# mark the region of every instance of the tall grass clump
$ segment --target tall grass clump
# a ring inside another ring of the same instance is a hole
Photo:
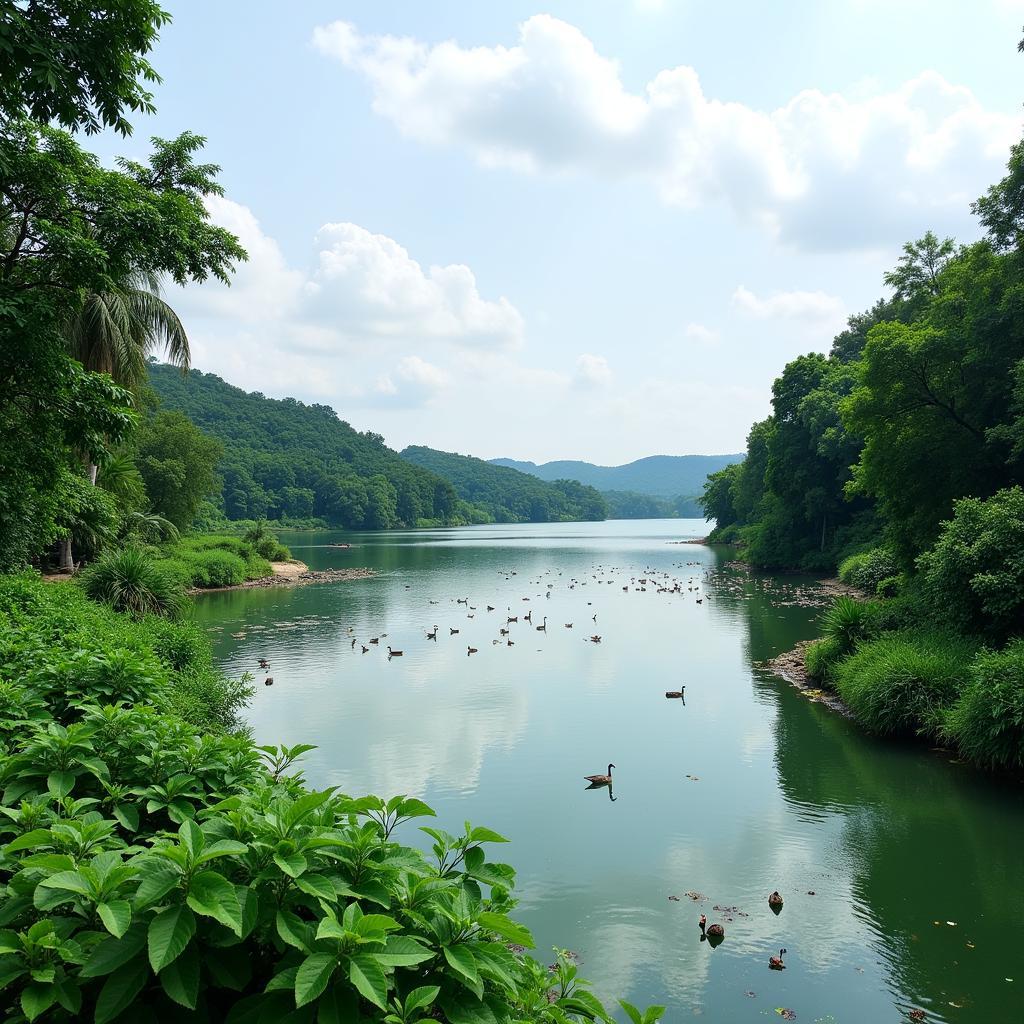
[[[1017,639],[1002,651],[987,650],[980,652],[971,667],[969,684],[948,714],[944,734],[956,744],[962,755],[977,763],[990,768],[1024,769],[1024,639]]]
[[[859,641],[865,637],[867,625],[872,606],[869,602],[861,601],[844,595],[837,598],[822,619],[821,625],[824,638],[832,640],[842,656],[852,652]]]
[[[905,632],[887,635],[861,644],[855,653],[834,668],[836,688],[858,722],[870,731],[882,735],[937,735],[943,727],[943,714],[957,699],[966,683],[976,647],[971,641],[952,635]]]
[[[184,608],[185,596],[179,581],[165,571],[151,555],[138,548],[127,548],[109,552],[82,574],[81,583],[86,594],[93,600],[102,602],[137,619],[151,614],[176,618]]]
[[[846,654],[841,645],[834,637],[826,637],[814,641],[807,646],[804,653],[805,668],[808,675],[818,681],[829,683],[833,682],[833,670],[835,666]]]

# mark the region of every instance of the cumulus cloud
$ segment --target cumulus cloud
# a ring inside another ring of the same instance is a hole
[[[287,348],[342,354],[354,343],[389,340],[400,342],[446,341],[462,346],[495,349],[517,347],[522,341],[524,323],[518,311],[507,298],[487,299],[481,297],[473,271],[463,264],[423,267],[395,240],[352,223],[327,223],[315,234],[313,266],[303,270],[289,266],[275,241],[267,235],[249,208],[216,196],[208,202],[212,219],[236,233],[249,254],[249,261],[239,266],[230,288],[214,282],[188,290],[189,301],[199,310],[247,324],[279,323],[278,338]]]
[[[693,340],[701,344],[708,345],[714,344],[719,340],[719,335],[717,331],[702,324],[694,322],[690,322],[684,329],[684,336],[688,339]]]
[[[613,374],[606,358],[602,356],[585,353],[577,358],[573,383],[576,388],[586,390],[594,390],[608,387],[612,382]]]
[[[846,319],[845,305],[841,299],[821,291],[789,291],[777,292],[762,298],[741,284],[732,294],[732,303],[735,308],[745,314],[760,320],[781,320],[801,322],[812,328],[840,328]]]
[[[766,110],[705,95],[695,68],[682,66],[660,71],[639,94],[624,87],[618,63],[602,55],[579,29],[550,15],[537,15],[520,24],[517,45],[466,48],[451,40],[431,46],[410,38],[364,35],[350,24],[339,20],[314,30],[313,46],[365,76],[373,90],[373,109],[406,136],[430,144],[464,146],[481,164],[513,167],[524,171],[587,172],[615,179],[636,178],[649,181],[669,204],[692,207],[714,200],[725,201],[742,220],[759,223],[784,240],[814,249],[875,247],[901,241],[930,224],[942,228],[965,222],[968,202],[998,173],[1020,128],[1018,117],[986,110],[969,89],[951,83],[934,71],[925,71],[890,92],[851,96],[806,89],[775,110]]]
[[[389,406],[393,408],[417,408],[430,403],[451,385],[451,377],[446,371],[416,356],[408,356],[400,360],[394,370],[380,376],[372,392],[357,399],[354,404],[377,406]]]

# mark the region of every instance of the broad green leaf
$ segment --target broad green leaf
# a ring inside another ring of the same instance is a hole
[[[390,936],[384,950],[373,954],[378,962],[384,966],[397,967],[413,966],[430,959],[435,955],[433,951],[426,948],[412,936]]]
[[[287,990],[291,994],[294,989],[298,966],[294,966],[286,969],[274,975],[268,982],[265,987],[264,991],[268,993]]]
[[[317,1024],[359,1024],[363,1019],[359,1012],[358,998],[347,983],[335,983],[321,996],[317,1008]]]
[[[349,933],[344,928],[336,919],[329,917],[325,917],[320,922],[317,928],[316,935],[316,940],[327,939],[334,939],[343,940]]]
[[[370,954],[356,954],[349,959],[349,977],[352,983],[362,996],[385,1011],[388,988],[388,982],[383,970],[375,958]]]
[[[205,847],[205,838],[200,827],[191,818],[187,818],[180,825],[178,832],[183,846],[196,859],[203,851]]]
[[[138,830],[140,819],[138,807],[132,804],[126,803],[115,804],[112,812],[123,827],[129,831],[134,832]]]
[[[293,913],[289,911],[278,911],[276,917],[276,926],[278,934],[284,942],[305,953],[311,953],[312,927],[300,919]]]
[[[89,895],[92,890],[86,878],[78,871],[72,870],[70,871],[62,871],[43,879],[39,884],[40,887],[58,889],[82,895]]]
[[[330,979],[338,965],[337,959],[333,954],[315,953],[306,958],[298,968],[295,980],[295,997],[296,1007],[304,1006],[319,997],[325,990]]]
[[[182,873],[173,865],[164,861],[148,861],[142,870],[140,883],[134,895],[134,901],[136,909],[141,909],[159,900],[182,881]]]
[[[284,873],[293,878],[297,878],[305,872],[308,867],[308,863],[306,859],[301,853],[295,852],[285,854],[275,853],[273,859],[275,863]]]
[[[52,845],[52,832],[48,829],[35,829],[23,834],[4,846],[4,853],[11,854],[22,850],[44,845],[48,846]]]
[[[240,842],[224,839],[213,843],[205,849],[195,862],[197,866],[221,857],[230,856],[240,856],[248,853],[248,846]]]
[[[626,1012],[633,1024],[643,1024],[643,1016],[637,1007],[627,1001],[619,999],[619,1004]]]
[[[245,991],[252,977],[252,949],[244,945],[239,944],[230,948],[221,950],[206,959],[206,968],[219,986],[238,992]]]
[[[70,794],[74,787],[76,779],[73,773],[65,771],[58,771],[50,774],[47,779],[47,788],[50,793],[55,799],[62,800]]]
[[[122,937],[130,925],[132,918],[131,906],[127,900],[120,899],[97,904],[97,910],[100,918],[107,930],[118,939]]]
[[[192,877],[186,902],[196,913],[213,918],[230,928],[238,935],[241,931],[241,908],[235,888],[226,878],[214,871],[204,871]]]
[[[73,1018],[77,1018],[82,1005],[82,994],[76,983],[69,978],[56,981],[54,986],[57,1000],[61,1006],[71,1014]]]
[[[33,1021],[48,1009],[57,1000],[57,992],[55,986],[49,983],[37,983],[33,982],[26,986],[21,995],[20,1002],[22,1010],[28,1020]]]
[[[491,912],[481,912],[478,917],[479,924],[487,930],[495,933],[510,942],[530,948],[534,948],[534,941],[529,930],[504,915]]]
[[[472,828],[469,835],[470,842],[477,843],[483,842],[502,843],[506,843],[510,841],[506,838],[493,830],[483,827],[476,826]]]
[[[424,986],[413,989],[405,999],[404,1008],[407,1016],[416,1010],[423,1009],[434,1003],[440,991],[439,986]]]
[[[459,978],[473,991],[480,997],[482,993],[482,984],[474,957],[469,947],[464,944],[456,944],[442,947],[442,951],[446,961]]]
[[[301,877],[296,879],[295,885],[302,891],[317,898],[333,902],[337,897],[337,892],[332,882],[324,875],[312,872],[306,872]]]
[[[418,799],[412,798],[408,798],[401,801],[397,809],[400,817],[407,818],[429,816],[436,817],[436,812],[424,802]]]
[[[121,967],[143,950],[145,946],[147,930],[145,923],[136,920],[121,939],[107,938],[94,947],[90,957],[80,971],[81,976],[88,978],[107,975]]]
[[[166,908],[152,918],[148,931],[148,953],[150,963],[155,973],[159,973],[170,964],[185,950],[196,931],[196,919],[191,909],[184,905],[180,904]]]
[[[144,987],[149,977],[149,966],[144,957],[136,957],[117,969],[106,979],[97,999],[95,1011],[95,1024],[105,1024],[116,1017],[132,1004]]]
[[[159,974],[159,979],[166,994],[175,1002],[189,1009],[195,1009],[198,996],[200,976],[200,966],[198,950],[195,944],[190,944],[173,962],[168,964]]]
[[[373,934],[379,934],[389,931],[401,929],[401,925],[392,918],[386,915],[374,914],[368,914],[359,919],[355,928],[356,933],[362,936]]]

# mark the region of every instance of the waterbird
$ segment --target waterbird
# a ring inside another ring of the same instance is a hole
[[[450,635],[456,635],[460,632],[459,629],[454,628],[450,627]]]
[[[426,638],[432,640],[436,641],[438,628],[435,624],[432,632],[426,632]]]
[[[495,610],[494,606],[487,605],[485,609],[489,612]]]
[[[373,637],[375,638],[370,638],[368,642],[371,644],[379,644],[379,637]]]
[[[401,650],[394,650],[388,645],[388,658],[397,657],[402,657],[405,653]]]
[[[593,785],[612,785],[612,769],[616,766],[612,763],[608,763],[608,767],[607,774],[598,774],[584,777],[586,782],[587,781]]]
[[[565,623],[565,629],[569,629],[573,628],[573,623]]]
[[[506,628],[500,628],[499,632],[501,636],[506,636],[508,635],[510,631]]]
[[[267,677],[264,681],[264,686],[269,686],[273,685],[274,679],[273,681],[273,677]]]
[[[467,656],[471,655],[478,652],[478,649],[468,646],[467,649]]]
[[[682,698],[684,695],[685,686],[683,690],[677,691],[665,691],[665,698]]]
[[[773,907],[782,907],[784,902],[782,897],[777,890],[772,892],[768,898],[769,905]]]
[[[509,647],[514,645],[514,641],[508,638],[507,642],[507,646],[509,646]]]
[[[364,654],[369,652],[369,648],[365,645],[361,645],[362,653]]]
[[[532,609],[528,614],[524,615],[523,618],[525,622],[530,622],[532,625]]]
[[[543,624],[535,627],[537,631],[546,631],[546,615],[543,620]]]
[[[353,637],[351,644],[353,650],[357,642],[356,638]]]
[[[594,643],[601,643],[601,635],[593,635],[589,637],[590,641]]]
[[[518,622],[518,616],[516,617],[508,617],[507,620],[507,624],[516,623]]]
[[[787,952],[785,948],[781,948],[778,956],[771,956],[769,959],[769,967],[773,970],[783,970],[786,966],[783,960],[783,955]]]
[[[265,669],[268,667],[268,662],[265,658],[261,658],[257,661],[260,668]]]

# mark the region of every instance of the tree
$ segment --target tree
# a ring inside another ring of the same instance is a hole
[[[717,529],[723,529],[739,521],[733,501],[733,487],[742,470],[742,463],[735,463],[707,476],[702,495],[697,498],[707,520],[715,520]]]
[[[187,529],[203,499],[214,491],[218,483],[215,470],[223,451],[219,442],[207,436],[179,412],[160,412],[145,423],[139,431],[136,460],[154,511],[168,520],[179,530]]]
[[[0,115],[9,120],[26,113],[39,122],[55,122],[69,129],[84,128],[88,134],[110,126],[125,136],[132,131],[123,110],[153,113],[152,94],[139,82],[160,83],[160,79],[145,57],[156,41],[159,30],[171,17],[151,0],[31,0],[0,0]]]
[[[1020,248],[1024,229],[1024,140],[1012,146],[1006,175],[970,207],[986,229],[992,245],[1000,251]]]
[[[883,278],[885,284],[893,289],[897,300],[919,302],[940,294],[939,277],[955,251],[955,241],[948,237],[940,241],[933,232],[929,231],[921,239],[903,245],[903,254],[894,270],[885,274]]]

